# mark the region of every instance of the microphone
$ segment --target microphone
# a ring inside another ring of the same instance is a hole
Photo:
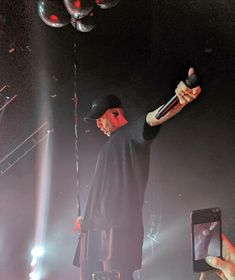
[[[159,120],[162,117],[172,109],[179,101],[179,100],[177,96],[178,95],[174,95],[165,105],[163,105],[155,116],[155,118]],[[185,85],[186,83],[187,87],[191,88],[191,89],[197,86],[198,84],[198,76],[197,78],[196,74],[191,74],[185,81]]]

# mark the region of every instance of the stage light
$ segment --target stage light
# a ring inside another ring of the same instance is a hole
[[[32,271],[29,275],[30,280],[40,280],[40,276],[39,273],[33,272]]]
[[[37,260],[34,256],[33,258],[30,265],[33,267],[36,266],[37,262]]]
[[[39,246],[35,246],[31,251],[31,255],[35,258],[37,258],[42,257],[45,253],[45,249],[43,247]]]

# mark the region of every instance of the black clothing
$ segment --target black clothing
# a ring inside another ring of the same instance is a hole
[[[146,123],[145,116],[141,116],[140,118],[123,126],[112,134],[99,153],[92,184],[88,199],[83,221],[82,226],[82,239],[80,257],[81,267],[87,260],[95,258],[101,260],[112,263],[112,269],[120,269],[127,266],[132,273],[128,272],[131,275],[135,269],[141,268],[142,256],[142,249],[144,233],[142,218],[142,210],[144,199],[144,194],[148,178],[150,155],[150,145],[159,130],[159,127],[151,127]],[[91,243],[94,250],[89,250]],[[89,279],[90,277],[83,279]]]
[[[107,229],[111,227],[130,226],[130,222],[134,222],[134,226],[142,226],[142,209],[144,197],[144,193],[148,178],[150,154],[150,147],[151,141],[159,131],[158,127],[150,127],[145,120],[145,115],[136,120],[122,127],[112,134],[99,153],[94,175],[88,200],[82,225],[82,231]]]
[[[80,236],[79,251],[77,251],[80,265],[80,280],[91,280],[93,272],[104,271],[113,271],[115,270],[121,272],[121,280],[133,280],[133,272],[137,269],[136,265],[131,257],[129,252],[136,256],[135,258],[141,259],[141,255],[137,256],[137,254],[141,252],[137,246],[135,249],[136,242],[133,242],[132,236],[129,233],[129,228],[112,228],[108,230],[95,230],[97,231],[90,230],[86,232],[82,232]],[[76,266],[76,258],[74,263]]]

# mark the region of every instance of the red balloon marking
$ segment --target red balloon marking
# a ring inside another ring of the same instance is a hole
[[[53,14],[50,16],[51,21],[56,22],[60,21],[59,20],[58,16]]]
[[[81,4],[79,0],[75,1],[74,4],[75,8],[81,8]]]

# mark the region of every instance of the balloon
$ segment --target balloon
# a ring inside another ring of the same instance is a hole
[[[72,17],[76,19],[80,19],[88,15],[92,10],[95,4],[95,0],[63,0],[64,2],[64,4],[67,10],[71,15]]]
[[[90,32],[95,26],[95,19],[96,17],[93,10],[87,16],[81,19],[77,19],[73,18],[71,19],[71,23],[75,29],[76,28],[78,31],[83,32]]]
[[[100,5],[100,8],[104,9],[108,9],[112,8],[117,5],[120,1],[121,0],[96,0],[96,3],[99,7]]]
[[[39,0],[38,3],[38,11],[39,15],[43,22],[49,26],[53,27],[58,28],[62,27],[66,25],[70,22],[70,16],[68,12],[66,10],[61,0]]]

